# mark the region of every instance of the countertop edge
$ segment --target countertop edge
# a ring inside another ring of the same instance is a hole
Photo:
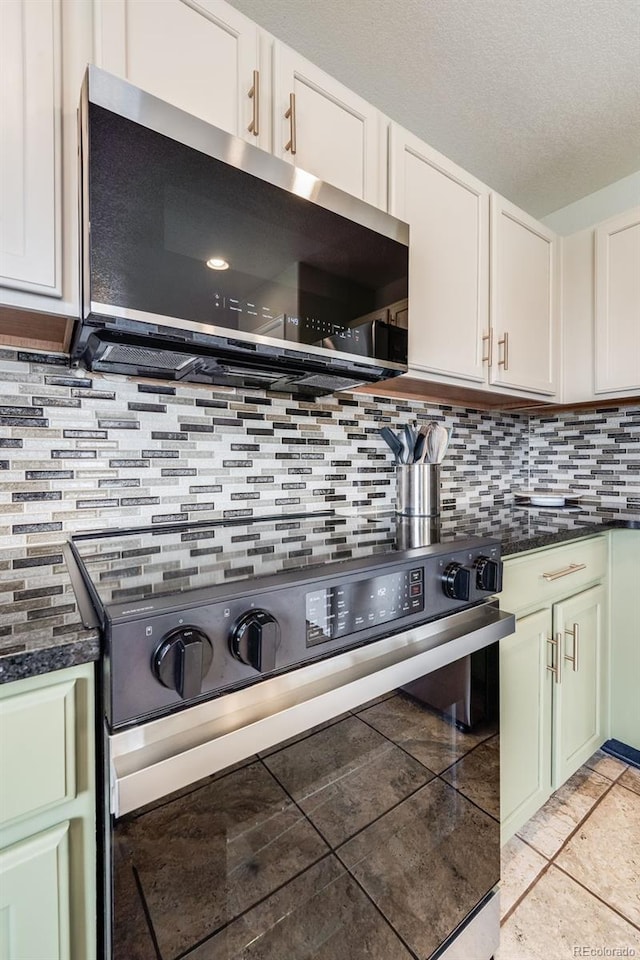
[[[97,661],[100,657],[101,645],[99,632],[88,632],[86,636],[65,643],[3,654],[0,651],[0,685],[49,673],[69,667]]]

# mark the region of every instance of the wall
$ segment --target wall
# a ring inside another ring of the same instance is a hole
[[[529,417],[529,463],[531,483],[540,486],[551,484],[619,502],[622,506],[630,499],[629,505],[640,505],[640,404],[632,406],[609,409],[572,411],[552,416],[538,413]]]
[[[3,546],[55,542],[78,530],[289,512],[330,506],[393,510],[395,483],[392,455],[378,434],[380,426],[436,419],[453,428],[453,438],[442,472],[442,506],[464,517],[502,503],[512,490],[532,482],[572,488],[619,502],[640,496],[640,407],[547,416],[541,413],[529,417],[353,395],[329,397],[314,403],[234,389],[161,384],[70,371],[64,358],[9,350],[0,350],[0,530]]]
[[[163,385],[69,371],[64,358],[52,356],[43,364],[41,355],[0,349],[0,526],[4,545],[56,542],[73,530],[264,514],[337,505],[361,509],[392,509],[395,489],[393,457],[377,432],[385,423],[397,428],[407,420],[437,418],[455,430],[442,475],[443,508],[469,511],[477,502],[493,502],[527,481],[526,419],[513,414],[497,414],[358,396],[330,397],[313,404],[226,388]]]
[[[567,236],[621,213],[640,203],[640,170],[548,215],[542,219],[543,223],[562,236]]]

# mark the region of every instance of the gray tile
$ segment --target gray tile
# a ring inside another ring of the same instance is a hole
[[[518,831],[518,835],[547,858],[552,858],[572,832],[584,818],[599,798],[611,785],[611,781],[588,768],[584,767],[579,770],[557,791],[549,799],[537,813]]]
[[[575,960],[577,947],[585,947],[588,952],[582,956],[635,956],[640,950],[640,932],[569,877],[552,865],[518,906],[501,929],[501,944],[496,960]],[[604,953],[618,948],[620,953]]]
[[[500,776],[499,772],[500,750],[499,738],[496,736],[481,744],[455,764],[442,775],[443,779],[486,812],[498,820],[500,816]]]
[[[452,723],[426,708],[417,701],[403,693],[358,713],[360,717],[389,739],[400,746],[433,772],[440,773],[489,736],[489,732],[475,733],[463,732]]]
[[[545,867],[548,861],[517,836],[513,836],[502,849],[501,858],[500,903],[501,916],[504,917]]]
[[[359,960],[411,960],[411,955],[358,886],[334,857],[330,856],[308,870],[213,937],[188,954],[185,960],[300,960]]]
[[[635,924],[640,926],[640,796],[616,784],[602,801],[586,819],[559,855],[556,862],[564,870]]]
[[[440,779],[434,779],[415,794],[341,847],[337,853],[366,892],[411,949],[421,957],[428,957],[467,913],[499,880],[499,825]]]
[[[331,845],[336,846],[380,816],[434,776],[420,764],[356,717],[351,716],[266,759],[265,763],[289,794],[293,797]]]
[[[119,835],[138,874],[162,956],[172,957],[190,947],[259,901],[328,852],[326,845],[260,762],[240,769],[135,820],[126,821],[119,829]]]

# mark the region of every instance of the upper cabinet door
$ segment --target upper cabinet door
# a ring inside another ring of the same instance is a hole
[[[392,123],[390,141],[390,212],[410,224],[409,299],[409,366],[417,369],[478,382],[485,381],[489,355],[488,324],[488,230],[489,189],[407,131]],[[483,343],[486,359],[483,364]]]
[[[60,59],[60,0],[42,0],[38,4],[27,0],[3,0],[0,4],[0,113],[2,125],[0,140],[0,285],[59,298],[62,292],[61,243],[61,122],[62,98]]]
[[[164,0],[159,4],[146,0],[99,0],[97,17],[98,37],[96,54],[98,65],[156,96],[235,135],[261,146],[261,131],[267,126],[266,117],[259,116],[260,96],[250,96],[259,64],[258,49],[258,31],[257,26],[222,0]],[[254,134],[256,119],[259,136]]]
[[[274,115],[273,152],[304,170],[350,194],[377,206],[385,207],[384,187],[380,169],[382,126],[380,114],[375,108],[311,63],[281,43],[274,41],[273,52],[274,71],[273,108]]]
[[[491,194],[491,321],[493,341],[493,362],[489,381],[497,385],[550,395],[556,392],[557,336],[557,237],[549,229],[500,196]]]
[[[640,206],[600,225],[596,231],[595,259],[595,392],[640,391]]]

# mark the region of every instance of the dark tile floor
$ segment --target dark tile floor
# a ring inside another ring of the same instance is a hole
[[[119,821],[115,845],[118,889],[114,960],[294,960],[404,960],[427,957],[497,881],[499,872],[498,838],[498,741],[491,727],[474,734],[465,733],[401,692],[343,716],[280,747]]]
[[[640,956],[640,771],[598,751],[503,848],[501,895],[502,924],[499,960],[572,960],[576,957],[607,956]]]

